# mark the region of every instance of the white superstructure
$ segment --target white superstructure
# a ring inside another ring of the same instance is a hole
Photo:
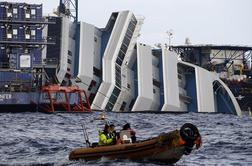
[[[112,13],[106,28],[98,28],[93,25],[83,22],[79,22],[79,45],[75,59],[73,64],[79,64],[75,71],[76,78],[71,79],[73,83],[86,90],[91,104],[91,108],[95,110],[118,111],[150,111],[185,112],[216,112],[231,113],[241,115],[241,112],[236,100],[228,88],[219,78],[216,74],[210,72],[198,66],[188,63],[179,60],[176,53],[164,48],[158,49],[136,42],[144,19],[136,17],[130,10]],[[62,72],[66,72],[65,61],[63,57],[64,62],[61,67]],[[62,76],[58,77],[62,80]]]
[[[74,40],[76,31],[75,33],[76,26],[70,19],[70,18],[62,16],[61,29],[61,35],[60,46],[61,44],[60,51],[59,61],[60,61],[58,68],[56,72],[57,78],[59,83],[64,85],[68,85],[70,83],[68,83],[70,78],[73,74],[73,72],[75,64],[74,58],[75,52],[75,44],[76,42],[75,39]]]

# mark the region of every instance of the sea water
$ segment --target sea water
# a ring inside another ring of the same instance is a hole
[[[98,130],[102,130],[106,121],[96,120],[101,114],[96,112],[94,113],[77,113],[73,114],[65,113],[48,114],[38,113],[0,113],[0,165],[87,165],[138,166],[144,165],[148,166],[157,165],[156,163],[140,162],[135,162],[127,160],[112,160],[102,159],[90,162],[80,161],[69,161],[68,156],[71,150],[80,147],[86,147],[83,134],[83,124],[86,128],[90,142],[98,142]],[[161,133],[179,129],[183,124],[188,122],[195,124],[198,128],[201,134],[203,142],[203,146],[198,150],[194,150],[190,155],[182,157],[175,165],[244,165],[252,166],[252,118],[248,116],[244,116],[240,117],[232,115],[218,114],[201,114],[197,113],[177,114],[157,114],[125,113],[106,113],[107,121],[114,122],[118,131],[126,122],[130,123],[132,128],[136,131],[138,140],[142,140],[157,136]]]

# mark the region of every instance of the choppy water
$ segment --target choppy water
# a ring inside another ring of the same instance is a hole
[[[83,114],[66,114],[60,113],[51,115],[38,113],[31,113],[7,114],[0,114],[0,165],[107,165],[120,166],[127,165],[131,166],[142,165],[152,166],[155,163],[139,163],[126,160],[114,161],[108,161],[105,159],[90,162],[80,161],[68,161],[68,153],[75,148],[85,146],[81,124],[86,123],[90,141],[97,141],[98,129],[102,129],[103,125],[102,121],[92,120],[100,115],[99,113]],[[131,123],[131,125],[137,132],[138,139],[145,139],[159,134],[165,132],[180,128],[184,123],[189,122],[194,123],[199,129],[203,139],[203,147],[197,151],[193,151],[191,155],[183,157],[176,165],[252,165],[252,118],[247,116],[239,117],[231,115],[215,114],[197,114],[193,113],[174,115],[176,114],[116,114],[108,113],[109,120],[114,122],[117,125],[123,125],[126,121]]]

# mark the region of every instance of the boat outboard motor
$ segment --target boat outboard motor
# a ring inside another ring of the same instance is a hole
[[[186,142],[185,146],[186,146],[184,154],[187,155],[189,155],[191,152],[195,143],[195,141],[201,137],[198,130],[196,126],[190,123],[185,123],[180,129],[180,135],[185,142]]]

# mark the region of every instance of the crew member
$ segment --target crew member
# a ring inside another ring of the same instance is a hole
[[[130,132],[132,143],[135,143],[136,141],[136,132],[132,129],[131,128],[129,123],[126,123],[123,127],[122,131],[123,130],[125,130]]]
[[[99,131],[99,141],[98,145],[101,146],[112,145],[116,144],[116,136],[114,128],[115,127],[112,123],[111,125],[106,124],[104,127],[104,130],[103,131]]]

